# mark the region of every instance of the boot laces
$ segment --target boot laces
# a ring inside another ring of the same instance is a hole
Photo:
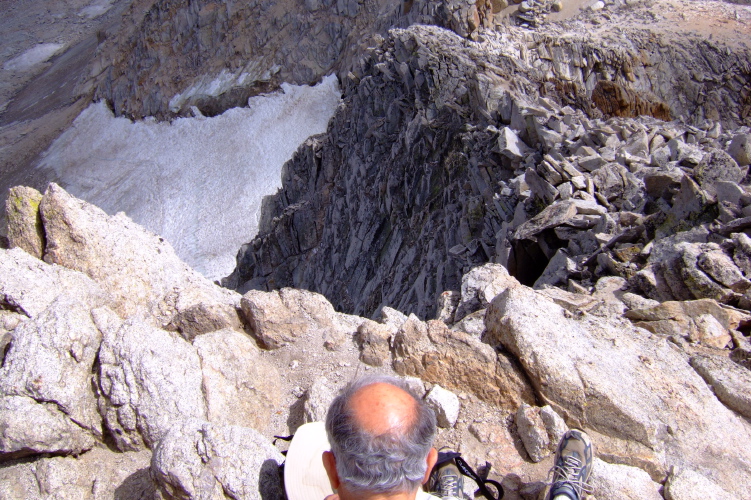
[[[440,485],[442,493],[446,494],[448,493],[453,494],[455,489],[457,488],[458,480],[457,476],[452,474],[450,475],[445,475],[440,478]]]
[[[563,466],[557,464],[550,470],[549,477],[552,472],[553,480],[549,485],[559,484],[568,484],[572,486],[580,497],[584,493],[591,494],[593,491],[592,486],[582,480],[582,473],[583,465],[581,460],[574,455],[562,457]]]

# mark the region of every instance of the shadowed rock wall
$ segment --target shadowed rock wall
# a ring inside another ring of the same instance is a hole
[[[239,267],[231,279],[236,286],[253,279],[252,286],[269,287],[294,286],[323,292],[338,308],[369,315],[383,304],[425,316],[433,312],[435,295],[446,289],[457,289],[464,271],[493,257],[494,238],[504,219],[494,206],[493,193],[499,181],[510,179],[514,170],[492,151],[498,132],[486,129],[505,94],[492,91],[491,82],[512,81],[516,69],[510,60],[500,58],[486,63],[472,45],[449,31],[425,26],[393,31],[380,47],[370,51],[361,64],[345,81],[345,107],[335,116],[327,134],[307,141],[283,171],[283,191],[266,203],[259,237],[240,251]],[[535,94],[535,85],[520,78],[512,86],[525,86],[525,93]],[[450,249],[467,244],[472,250],[451,255]]]
[[[339,310],[369,316],[385,305],[426,317],[434,315],[437,296],[444,290],[458,290],[460,276],[474,266],[488,261],[501,262],[524,283],[532,286],[550,265],[545,284],[566,284],[568,278],[585,281],[607,272],[629,278],[640,268],[628,259],[612,265],[599,249],[630,244],[632,257],[656,235],[663,237],[712,220],[717,216],[716,198],[704,196],[692,209],[687,207],[694,181],[682,177],[699,171],[705,151],[725,147],[728,136],[720,137],[723,123],[748,122],[740,116],[744,93],[734,93],[733,79],[721,84],[713,95],[729,102],[716,104],[718,123],[702,119],[706,105],[677,90],[684,82],[687,66],[712,74],[705,57],[692,66],[686,49],[653,45],[663,58],[659,64],[635,66],[632,56],[640,53],[641,33],[634,33],[633,51],[597,46],[594,40],[561,40],[513,29],[505,33],[481,31],[477,43],[437,27],[415,26],[393,30],[349,72],[343,82],[345,101],[325,135],[309,140],[285,167],[281,192],[266,201],[259,236],[239,250],[237,270],[224,283],[241,290],[299,287],[323,293]],[[696,109],[700,128],[654,120],[606,121],[588,97],[600,81],[600,88],[621,88],[611,106],[601,106],[619,117],[646,113],[666,118],[668,101],[677,104],[671,115]],[[749,77],[739,54],[699,44],[692,53],[717,52],[714,64],[735,64],[735,80]],[[567,200],[558,216],[542,210],[549,205]],[[729,177],[720,174],[724,181],[741,182],[745,169]],[[660,80],[655,75],[659,68],[666,69]],[[640,214],[623,218],[620,212]],[[568,253],[552,260],[561,249]]]

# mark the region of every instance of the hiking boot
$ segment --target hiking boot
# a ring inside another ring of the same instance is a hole
[[[463,476],[459,470],[453,459],[451,459],[433,469],[429,478],[428,485],[428,490],[430,493],[440,497],[444,500],[463,500]]]
[[[556,452],[554,465],[550,472],[553,476],[548,500],[552,500],[559,495],[572,500],[581,500],[584,493],[591,493],[591,487],[586,483],[592,470],[593,456],[593,447],[589,437],[582,431],[573,429],[566,432],[560,443]]]

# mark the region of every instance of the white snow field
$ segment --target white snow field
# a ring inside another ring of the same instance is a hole
[[[42,43],[25,51],[18,56],[4,63],[3,69],[7,71],[23,72],[28,70],[39,64],[48,60],[62,49],[65,45],[56,43]]]
[[[77,117],[72,126],[52,144],[41,160],[40,167],[51,169],[59,183],[72,194],[95,204],[111,215],[122,210],[132,219],[168,240],[182,259],[211,280],[226,276],[233,270],[237,249],[257,234],[262,198],[281,188],[281,168],[305,139],[312,135],[324,132],[341,99],[336,77],[331,75],[314,87],[282,85],[283,92],[250,98],[248,108],[231,109],[216,117],[180,118],[171,123],[149,120],[134,122],[122,117],[116,119],[104,103],[92,104]]]

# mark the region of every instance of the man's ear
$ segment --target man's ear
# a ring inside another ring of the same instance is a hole
[[[339,487],[341,482],[340,482],[336,468],[336,462],[335,457],[333,453],[329,451],[325,451],[322,455],[323,464],[330,482],[332,488],[335,492]]]
[[[435,448],[431,448],[428,454],[426,459],[427,465],[427,469],[424,477],[422,483],[425,484],[428,480],[433,469],[437,461],[438,457],[438,453]]]

